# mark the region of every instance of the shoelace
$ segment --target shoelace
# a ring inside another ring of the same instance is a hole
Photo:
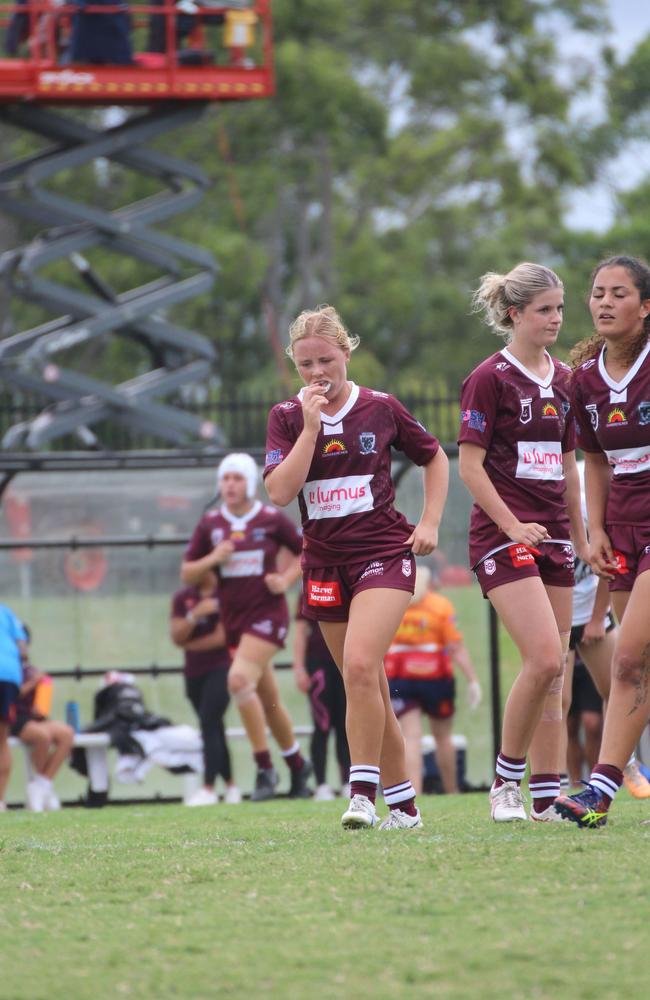
[[[506,806],[511,807],[519,807],[524,805],[523,796],[519,787],[508,784],[505,784],[501,787],[504,789],[503,796]]]
[[[350,810],[361,811],[368,814],[372,814],[371,802],[363,796],[359,795],[355,795],[350,802]]]

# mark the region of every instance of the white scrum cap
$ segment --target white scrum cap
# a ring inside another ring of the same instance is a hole
[[[257,484],[259,475],[257,466],[253,458],[249,455],[245,453],[232,453],[224,458],[219,465],[217,471],[217,491],[219,491],[222,477],[228,473],[236,473],[244,477],[247,485],[246,494],[248,499],[253,499],[256,494]]]

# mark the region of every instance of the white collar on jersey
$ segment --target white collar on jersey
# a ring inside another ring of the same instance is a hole
[[[248,522],[258,514],[263,505],[260,500],[256,500],[250,510],[242,516],[235,515],[229,512],[225,504],[222,504],[219,511],[222,517],[231,524],[233,530],[238,531],[244,530]]]
[[[555,372],[555,368],[553,360],[548,352],[544,351],[545,356],[549,362],[549,372],[545,379],[543,379],[533,373],[525,366],[509,351],[505,346],[500,353],[512,364],[530,379],[543,389],[547,389],[551,386]]]
[[[321,410],[320,419],[324,425],[338,425],[349,412],[357,401],[359,394],[359,387],[353,382],[349,382],[351,387],[351,391],[345,403],[335,415],[326,415]],[[302,401],[305,386],[298,392],[298,398]]]
[[[620,392],[627,388],[630,382],[638,372],[650,352],[650,342],[648,342],[630,370],[625,375],[623,379],[619,382],[615,382],[609,375],[605,367],[605,363],[606,345],[604,345],[600,353],[598,361],[598,366],[600,374],[607,386],[612,390],[616,392]]]

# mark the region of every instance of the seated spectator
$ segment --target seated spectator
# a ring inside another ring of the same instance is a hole
[[[215,805],[220,800],[214,783],[220,775],[225,783],[225,802],[232,805],[241,802],[241,792],[233,781],[230,755],[225,733],[224,716],[229,703],[228,676],[231,661],[226,645],[225,631],[220,619],[217,577],[212,571],[207,571],[198,585],[185,587],[173,596],[170,627],[172,641],[183,650],[185,689],[199,719],[203,743],[204,771],[204,784],[185,804],[189,806]]]
[[[22,662],[27,652],[27,635],[21,623],[12,611],[6,606],[0,603],[0,812],[6,811],[5,794],[11,770],[11,753],[9,745],[10,728],[15,719],[16,708],[23,671]]]
[[[462,636],[457,627],[454,607],[447,598],[430,590],[432,575],[428,568],[418,565],[414,595],[386,656],[385,664],[392,704],[405,738],[407,773],[417,792],[422,790],[422,715],[428,716],[436,745],[436,757],[444,792],[457,793],[456,756],[452,735],[455,695],[454,664],[458,666],[468,682],[468,706],[474,710],[481,702],[481,688]]]
[[[299,689],[308,695],[313,723],[310,753],[317,785],[314,797],[316,801],[332,800],[335,794],[327,783],[326,774],[328,740],[330,732],[334,732],[337,760],[341,777],[342,795],[349,798],[347,785],[350,766],[350,756],[345,728],[346,700],[343,680],[324,640],[318,622],[308,620],[298,611],[294,626],[293,661],[294,678]]]
[[[127,3],[118,4],[122,10],[108,13],[88,12],[84,8],[106,6],[112,7],[119,6],[112,0],[72,0],[73,4],[78,10],[73,16],[68,61],[72,63],[107,65],[129,65],[133,63],[133,58],[130,37],[130,17]]]
[[[23,667],[23,678],[14,721],[11,728],[11,734],[17,737],[30,748],[30,758],[33,775],[27,786],[28,808],[34,812],[52,811],[60,809],[60,802],[54,790],[53,781],[62,764],[70,755],[74,739],[74,730],[67,724],[51,720],[39,709],[36,696],[39,686],[44,683],[45,675],[30,663],[27,646]],[[30,636],[29,629],[24,627],[29,641]]]

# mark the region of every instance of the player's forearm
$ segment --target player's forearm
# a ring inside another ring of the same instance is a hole
[[[594,453],[587,453],[585,461],[585,488],[589,529],[590,533],[600,530],[604,530],[606,509],[611,477],[611,471],[605,457]]]
[[[451,648],[450,651],[454,664],[459,668],[469,683],[479,680],[472,663],[467,649],[464,644],[460,644]]]
[[[180,576],[183,583],[190,586],[194,586],[200,582],[208,570],[213,570],[218,563],[213,552],[199,559],[191,561],[183,561],[181,567]]]
[[[464,449],[461,445],[459,468],[459,474],[475,501],[502,532],[509,533],[519,521],[500,497],[485,470],[482,463],[476,459],[468,458],[463,459]]]
[[[440,524],[448,492],[449,476],[449,463],[446,453],[440,447],[433,459],[423,469],[424,485],[424,503],[421,521],[436,527]]]
[[[269,497],[274,504],[281,507],[287,506],[298,494],[306,482],[313,457],[317,435],[303,429],[291,451],[275,469],[265,477],[265,486]]]

